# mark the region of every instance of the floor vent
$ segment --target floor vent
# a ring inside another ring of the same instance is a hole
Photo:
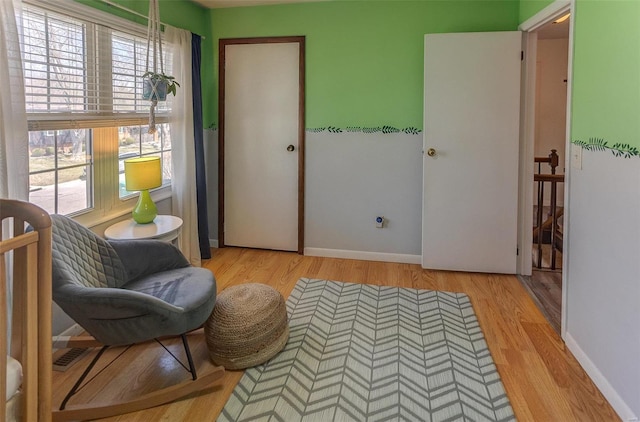
[[[88,353],[89,349],[87,348],[71,348],[65,353],[53,362],[53,368],[55,371],[64,372],[72,366]]]

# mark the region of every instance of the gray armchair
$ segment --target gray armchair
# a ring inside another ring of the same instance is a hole
[[[153,240],[127,241],[106,241],[71,219],[58,215],[52,215],[52,254],[53,300],[74,320],[104,346],[61,404],[60,411],[68,416],[59,416],[57,420],[91,418],[94,414],[102,417],[149,407],[145,401],[138,399],[144,405],[132,409],[130,403],[110,404],[101,407],[94,413],[74,413],[71,407],[65,410],[66,404],[107,347],[133,344],[167,336],[181,336],[194,382],[197,378],[185,333],[200,327],[207,320],[215,304],[216,286],[213,274],[208,270],[191,266],[179,250],[170,244]],[[208,383],[202,381],[197,384],[207,386],[222,375],[222,368],[216,368],[215,374],[207,376]],[[169,402],[182,396],[173,386]],[[188,394],[194,391],[193,385],[184,390]],[[162,404],[156,400],[151,405]]]

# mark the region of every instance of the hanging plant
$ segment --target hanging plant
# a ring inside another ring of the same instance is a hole
[[[148,70],[143,76],[143,99],[148,100],[165,101],[167,94],[171,94],[176,95],[177,89],[180,85],[173,76],[169,76],[157,73]]]
[[[150,0],[149,5],[147,42],[146,71],[143,75],[143,100],[150,100],[149,123],[149,128],[148,132],[152,134],[156,132],[155,119],[155,111],[158,101],[165,101],[168,93],[176,95],[177,87],[180,86],[173,76],[168,76],[164,72],[162,48],[161,27],[158,0]],[[150,62],[149,57],[151,53],[152,57],[152,68],[150,68]]]

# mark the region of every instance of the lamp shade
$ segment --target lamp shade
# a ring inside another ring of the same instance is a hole
[[[126,190],[131,191],[141,191],[156,188],[162,186],[162,178],[160,157],[155,156],[153,157],[142,157],[127,159],[124,162]]]

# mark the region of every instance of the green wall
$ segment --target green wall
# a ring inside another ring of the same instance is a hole
[[[221,9],[214,9],[210,12],[214,43],[215,77],[217,84],[217,47],[219,38],[298,35],[306,35],[306,127],[311,128],[332,126],[343,127],[354,126],[371,127],[390,125],[400,128],[413,127],[422,129],[423,91],[423,40],[426,33],[516,30],[518,23],[518,0],[479,1],[446,0],[441,1],[348,1],[277,5]]]
[[[212,116],[215,116],[215,111],[211,109],[211,105],[215,103],[216,99],[213,95],[216,89],[214,84],[215,80],[211,77],[213,73],[213,43],[210,26],[209,11],[201,6],[188,0],[160,0],[160,9],[161,21],[170,25],[187,30],[204,37],[202,41],[202,61],[201,65],[204,127],[208,127],[213,123]],[[104,3],[99,0],[74,0],[78,2],[141,24],[147,26],[146,19],[141,18]],[[146,16],[148,12],[148,0],[112,0],[112,1]]]
[[[188,0],[160,0],[160,9],[161,21],[176,27],[189,30],[204,36],[209,29],[206,17],[206,9],[199,5]],[[146,26],[147,22],[146,19],[140,18],[98,0],[75,0],[76,2],[84,4],[139,23]],[[148,0],[110,0],[146,16],[148,13]]]
[[[574,31],[573,45],[572,104],[571,140],[589,150],[602,151],[609,150],[616,155],[627,158],[640,155],[640,24],[640,0],[576,0],[573,19]],[[520,24],[554,1],[547,0],[520,0]]]
[[[554,0],[520,0],[519,18],[519,22],[522,23],[531,17],[550,4],[554,2]]]
[[[573,75],[572,122],[571,138],[573,142],[586,142],[587,149],[599,149],[599,145],[618,153],[629,156],[629,150],[624,144],[630,147],[632,155],[638,156],[640,141],[640,1],[588,0],[577,0],[575,14]]]

